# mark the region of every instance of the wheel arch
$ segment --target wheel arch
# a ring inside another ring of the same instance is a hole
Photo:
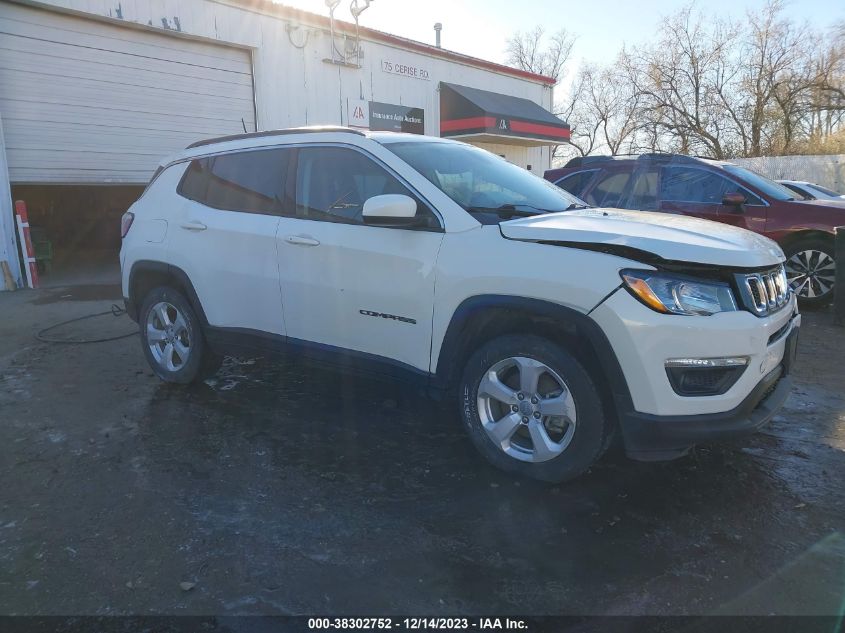
[[[833,246],[834,234],[824,230],[809,228],[804,228],[790,232],[781,240],[780,245],[784,252],[790,247],[797,243],[807,240],[818,240],[828,242]]]
[[[556,342],[575,355],[589,373],[604,400],[612,407],[614,415],[633,408],[629,389],[617,357],[605,333],[596,322],[587,315],[570,308],[547,301],[516,296],[496,295],[479,295],[464,300],[455,311],[445,334],[437,361],[434,377],[435,384],[442,389],[451,390],[457,385],[466,362],[478,347],[497,337],[509,334],[534,334]]]
[[[134,263],[130,271],[128,286],[129,295],[126,299],[127,312],[132,319],[137,321],[140,308],[146,294],[154,288],[160,286],[170,286],[183,292],[200,319],[204,328],[208,326],[206,315],[195,289],[188,276],[181,268],[160,261],[148,260],[139,260]]]

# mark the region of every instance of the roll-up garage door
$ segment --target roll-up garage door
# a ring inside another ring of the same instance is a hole
[[[146,183],[162,157],[204,137],[255,130],[255,118],[251,56],[247,50],[138,29],[60,13],[0,2],[0,107],[5,133],[11,183]]]

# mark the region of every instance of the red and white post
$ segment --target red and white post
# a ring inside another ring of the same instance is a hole
[[[39,282],[37,266],[34,251],[31,240],[28,218],[25,202],[21,200],[15,201],[15,209],[20,242],[23,253],[24,265],[28,287],[34,289],[39,287]]]

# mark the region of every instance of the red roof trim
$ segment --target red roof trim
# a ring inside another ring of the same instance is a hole
[[[522,133],[545,135],[569,141],[571,133],[569,127],[557,127],[553,126],[515,120],[510,120],[511,131]]]
[[[481,116],[459,119],[445,120],[441,120],[440,125],[441,133],[446,132],[459,131],[482,128],[493,128],[496,124],[496,118],[491,116]]]
[[[497,118],[492,116],[479,116],[469,118],[442,120],[440,124],[441,134],[448,133],[453,135],[481,129],[504,136],[509,136],[496,128]],[[522,134],[530,134],[549,137],[566,141],[570,139],[570,127],[562,123],[561,127],[512,119],[507,119],[510,131]]]
[[[361,27],[360,32],[362,37],[395,45],[399,47],[456,62],[553,86],[558,82],[553,78],[458,53],[370,28]],[[233,0],[236,3],[266,14],[313,23],[326,29],[330,27],[329,17],[280,4],[276,4],[269,0]],[[347,34],[355,34],[354,24],[340,20],[335,20],[335,31]]]

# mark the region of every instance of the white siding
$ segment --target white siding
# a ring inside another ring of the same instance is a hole
[[[248,50],[208,43],[12,4],[0,3],[0,109],[5,125],[10,180],[15,183],[146,183],[161,157],[182,148],[197,138],[242,132],[242,117],[249,131],[255,129],[251,58]]]
[[[361,69],[337,66],[325,62],[331,55],[331,42],[328,31],[315,24],[288,19],[249,8],[235,0],[124,0],[120,3],[101,0],[43,0],[42,5],[110,19],[116,24],[143,25],[158,28],[163,46],[191,50],[189,36],[252,49],[258,129],[273,129],[304,125],[347,124],[347,99],[363,99],[425,108],[425,134],[439,136],[439,81],[449,82],[531,99],[549,111],[552,107],[552,88],[533,80],[405,48],[398,44],[365,39],[362,44]],[[500,152],[519,166],[531,165],[534,172],[541,175],[550,164],[549,147],[531,148],[503,145]],[[179,128],[190,141],[209,136],[198,120],[192,121],[197,105],[191,101],[186,109],[181,103],[173,114],[180,122]],[[383,72],[381,64],[384,59],[423,68],[429,72],[430,80],[426,81]],[[315,2],[314,11],[324,10],[323,2]],[[137,29],[121,29],[121,33],[138,33]],[[298,48],[305,41],[305,32],[309,33],[306,46]],[[101,28],[94,21],[89,21],[93,28]],[[363,14],[362,25],[367,23],[367,14]],[[368,11],[378,11],[377,3]]]
[[[8,263],[13,278],[16,284],[20,282],[20,265],[17,247],[16,227],[14,218],[6,158],[2,116],[0,116],[0,262],[4,261]],[[6,285],[0,272],[0,290],[5,290]]]

